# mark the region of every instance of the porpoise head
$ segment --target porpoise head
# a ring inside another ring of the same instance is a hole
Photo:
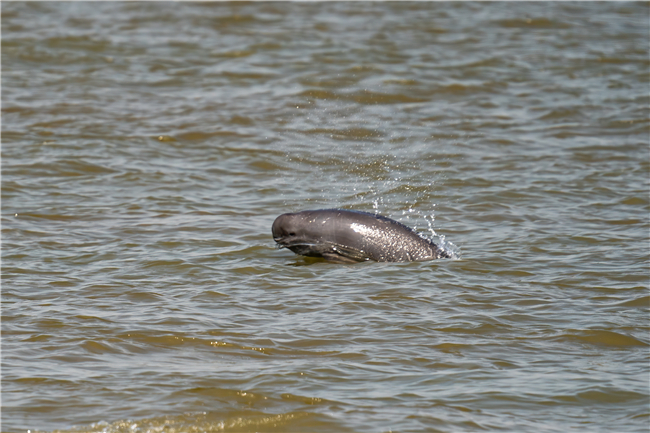
[[[303,215],[296,213],[286,213],[277,217],[272,226],[272,232],[274,241],[278,243],[280,248],[283,248],[303,244],[313,243],[313,239],[308,239],[306,229],[308,226]]]
[[[318,209],[284,214],[277,217],[272,226],[272,234],[279,248],[287,248],[297,254],[305,256],[322,257],[329,261],[340,263],[352,263],[371,259],[361,248],[363,244],[363,234],[356,232],[354,226],[359,219],[370,216],[374,222],[375,215],[339,209]]]
[[[298,254],[307,255],[321,255],[316,251],[322,242],[322,233],[315,232],[312,217],[304,212],[298,213],[289,213],[283,214],[276,218],[272,226],[272,235],[279,248],[287,248]]]

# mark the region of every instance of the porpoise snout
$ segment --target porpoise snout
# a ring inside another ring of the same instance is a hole
[[[276,218],[272,226],[272,233],[274,241],[279,242],[287,238],[295,236],[296,234],[294,230],[292,230],[292,214],[282,214]]]

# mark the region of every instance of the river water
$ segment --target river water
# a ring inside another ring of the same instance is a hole
[[[590,2],[572,3],[308,3],[2,2],[2,431],[155,432],[423,432],[526,431],[647,432],[650,424],[649,23],[649,3]],[[282,212],[335,207],[380,212],[452,247],[460,258],[420,263],[332,264],[274,248],[270,224]]]

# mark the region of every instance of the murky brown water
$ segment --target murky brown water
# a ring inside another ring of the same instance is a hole
[[[649,343],[649,11],[647,3],[40,3],[2,2],[2,432],[67,430],[116,432],[195,431],[298,432],[649,431]],[[326,207],[374,210],[457,245],[462,259],[422,263],[335,265],[275,249],[269,232],[274,218],[283,212]]]

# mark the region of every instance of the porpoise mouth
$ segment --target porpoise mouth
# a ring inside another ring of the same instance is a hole
[[[279,249],[288,248],[295,252],[296,248],[300,250],[310,250],[320,244],[317,243],[301,241],[294,239],[292,240],[285,237],[275,237],[273,238],[276,243],[276,248]]]
[[[276,248],[278,249],[287,248],[287,244],[283,243],[283,238],[280,237],[276,238],[275,237],[273,238],[276,243]]]
[[[279,237],[274,237],[273,240],[275,241],[277,245],[276,246],[278,249],[287,248],[298,245],[306,245],[305,243],[301,242],[292,242],[291,239],[287,239],[287,237],[283,237],[281,236]]]

